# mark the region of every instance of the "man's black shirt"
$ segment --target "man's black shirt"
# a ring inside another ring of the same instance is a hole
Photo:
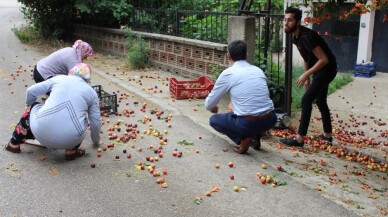
[[[309,68],[313,67],[318,60],[318,58],[313,54],[312,50],[318,46],[320,46],[328,58],[329,61],[330,62],[319,71],[325,71],[329,70],[330,71],[335,70],[336,72],[337,66],[336,59],[334,55],[326,43],[321,36],[320,36],[314,31],[310,29],[303,26],[301,26],[300,29],[300,33],[298,37],[299,38],[293,37],[293,42],[297,47],[300,53],[304,60],[307,64]]]

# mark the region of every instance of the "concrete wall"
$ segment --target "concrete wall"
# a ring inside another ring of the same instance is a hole
[[[148,51],[150,64],[155,67],[161,70],[166,71],[189,78],[195,78],[202,75],[212,76],[211,71],[215,69],[222,70],[229,66],[226,59],[227,45],[177,37],[157,34],[132,31],[133,34],[140,34],[148,43]],[[126,43],[126,30],[104,28],[82,25],[74,25],[73,40],[81,39],[91,44],[96,51],[101,51],[118,55],[126,56],[128,49]]]

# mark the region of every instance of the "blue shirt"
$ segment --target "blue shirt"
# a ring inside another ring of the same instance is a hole
[[[207,110],[210,110],[216,106],[224,95],[229,92],[230,94],[230,98],[234,108],[234,113],[239,116],[254,115],[259,115],[269,111],[274,110],[273,102],[270,98],[265,73],[259,68],[250,64],[244,60],[245,61],[237,61],[230,67],[222,72],[216,81],[214,87],[208,96],[205,101],[205,106]]]

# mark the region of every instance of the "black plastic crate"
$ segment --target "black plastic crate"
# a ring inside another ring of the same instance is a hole
[[[96,85],[91,87],[93,87],[93,88],[97,93],[99,98],[102,98],[100,97],[107,95],[111,95],[109,94],[103,90],[101,85]]]
[[[103,111],[108,111],[110,114],[118,112],[117,111],[117,95],[115,94],[109,94],[103,90],[101,85],[92,86],[93,88],[97,93],[100,100],[100,110]]]
[[[117,112],[117,95],[115,94],[111,95],[104,95],[100,97],[100,110],[103,111],[107,111],[112,114]]]
[[[98,96],[98,98],[102,98],[101,97],[102,88],[101,85],[94,85],[96,86],[92,86],[95,91],[97,92]]]

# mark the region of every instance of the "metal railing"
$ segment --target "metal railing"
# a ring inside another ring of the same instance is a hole
[[[256,49],[255,58],[258,62],[255,63],[267,72],[268,72],[271,80],[281,83],[281,77],[279,73],[283,67],[282,60],[282,53],[284,52],[283,41],[284,36],[283,21],[284,15],[266,14],[259,14],[251,14],[256,17],[256,26],[257,30]]]
[[[133,8],[131,23],[131,30],[169,35],[212,42],[227,44],[228,20],[228,16],[237,16],[237,13],[227,12],[200,11],[184,10],[170,10],[147,8]],[[285,75],[285,67],[283,59],[283,54],[285,51],[283,40],[284,36],[284,28],[283,21],[284,15],[280,15],[261,13],[253,13],[248,15],[256,17],[256,31],[255,50],[254,65],[258,66],[265,72],[268,79],[270,80],[269,85],[270,91],[276,107],[283,107],[285,89],[285,83],[287,79]]]
[[[227,43],[227,35],[228,17],[237,15],[237,13],[223,12],[200,11],[178,10],[168,10],[145,8],[134,8],[131,20],[131,29],[137,31],[150,32],[187,38],[222,43]]]

